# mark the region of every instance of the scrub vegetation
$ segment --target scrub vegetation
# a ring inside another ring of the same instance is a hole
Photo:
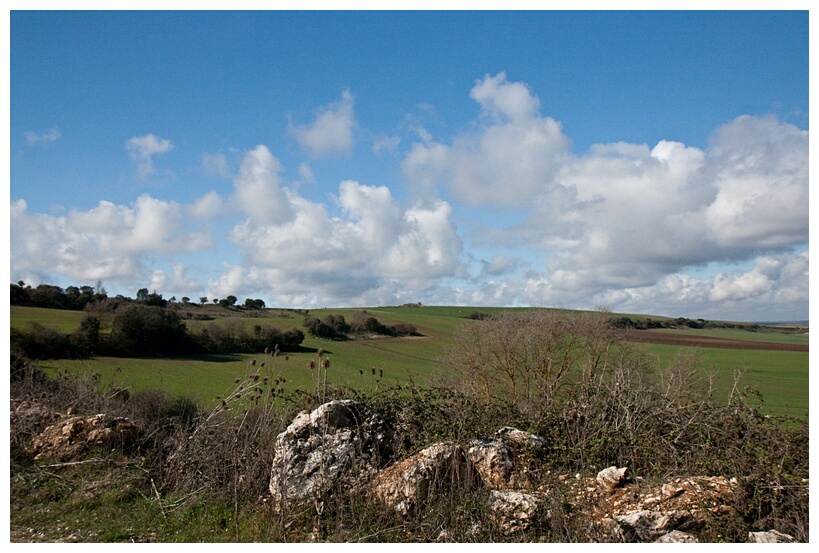
[[[105,314],[86,305],[76,328],[50,327],[47,316],[60,310],[17,306],[12,312],[11,400],[36,402],[57,413],[101,413],[129,418],[140,428],[137,443],[126,450],[92,451],[70,462],[34,458],[27,444],[40,429],[35,422],[18,420],[11,432],[11,541],[152,542],[348,541],[391,542],[434,542],[445,528],[456,541],[521,541],[584,542],[608,539],[589,514],[556,501],[548,516],[517,533],[505,534],[490,515],[487,490],[456,487],[432,499],[420,517],[406,519],[376,504],[365,489],[328,495],[319,508],[273,510],[265,500],[276,439],[297,413],[336,398],[355,399],[383,416],[395,431],[391,455],[398,461],[437,441],[464,443],[511,425],[544,436],[548,447],[530,459],[530,476],[541,486],[560,489],[560,475],[592,474],[608,465],[625,466],[647,481],[692,475],[736,477],[740,487],[731,514],[716,520],[699,536],[702,541],[746,542],[748,532],[773,528],[808,541],[808,420],[802,411],[767,413],[764,391],[745,385],[749,367],[735,365],[728,378],[708,361],[708,349],[676,347],[657,356],[650,345],[635,343],[630,330],[617,323],[619,315],[539,309],[485,309],[409,306],[303,312],[173,302],[161,307],[129,302]],[[135,335],[154,325],[169,329],[168,349],[205,335],[226,345],[218,352],[154,351],[152,356],[139,351]],[[75,344],[90,340],[86,359],[37,359],[31,353],[56,336]],[[100,357],[93,352],[108,340],[133,357]],[[781,365],[779,371],[797,373],[807,389],[807,355],[804,367]],[[122,323],[123,315],[148,314],[135,328]],[[299,343],[285,344],[283,336],[291,327],[302,334]],[[317,321],[335,329],[332,337],[311,332]]]

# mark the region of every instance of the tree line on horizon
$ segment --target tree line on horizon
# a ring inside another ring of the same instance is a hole
[[[150,292],[145,288],[140,289],[134,299],[119,295],[111,299],[102,286],[70,286],[64,289],[56,285],[42,284],[32,288],[21,281],[11,284],[10,305],[86,311],[85,315],[77,329],[68,335],[34,322],[26,329],[11,328],[10,332],[11,358],[30,359],[84,358],[102,355],[125,357],[178,356],[199,354],[251,353],[276,348],[282,351],[296,351],[306,336],[298,327],[282,330],[267,324],[257,324],[248,329],[242,325],[213,323],[198,331],[189,331],[177,309],[169,309],[169,304],[177,305],[175,298],[166,301],[158,291]],[[237,300],[233,295],[214,302],[223,307],[235,306]],[[263,300],[247,299],[246,306],[250,309],[264,309]],[[205,304],[208,298],[200,298],[200,303]],[[189,298],[183,298],[181,303],[189,303]]]
[[[21,281],[11,285],[11,305],[86,311],[85,315],[77,329],[68,335],[34,322],[27,329],[11,328],[10,337],[12,358],[32,359],[86,358],[100,355],[122,357],[178,356],[201,354],[255,353],[265,350],[298,351],[306,334],[295,326],[283,331],[269,324],[255,324],[249,328],[235,317],[211,323],[197,331],[189,330],[182,317],[207,320],[214,317],[180,312],[175,298],[166,301],[160,293],[141,288],[134,299],[121,296],[110,298],[100,284],[95,288],[88,286],[62,288],[44,283],[32,288]],[[415,326],[406,322],[386,326],[363,310],[348,323],[342,315],[329,315],[322,320],[305,313],[304,327],[310,335],[321,339],[338,340],[367,336],[405,336],[418,335]],[[263,300],[247,298],[244,309],[257,310],[266,308]],[[214,300],[215,304],[227,308],[236,306],[236,296],[229,296],[223,300]],[[207,298],[202,297],[199,304],[207,304]],[[181,304],[189,304],[190,300],[184,297]]]
[[[28,306],[70,310],[84,310],[87,305],[106,300],[116,300],[122,302],[137,302],[142,304],[163,307],[170,303],[179,303],[190,306],[197,306],[190,298],[184,295],[179,300],[174,296],[166,300],[161,293],[142,288],[137,291],[135,299],[119,294],[111,298],[100,282],[94,287],[86,285],[80,286],[68,286],[64,289],[58,286],[44,283],[33,287],[21,280],[10,285],[10,305]],[[211,298],[203,296],[198,299],[198,306],[210,303],[224,307],[236,307],[254,310],[260,310],[266,307],[264,300],[256,298],[247,298],[243,305],[237,305],[238,299],[235,295],[228,295],[225,299]]]

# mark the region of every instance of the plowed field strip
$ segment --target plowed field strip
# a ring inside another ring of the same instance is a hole
[[[630,341],[636,342],[693,347],[712,348],[757,350],[786,351],[809,352],[808,345],[726,339],[722,338],[697,336],[690,336],[662,331],[647,330],[631,331],[628,337]]]

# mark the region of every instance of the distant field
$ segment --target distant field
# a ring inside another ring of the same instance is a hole
[[[77,328],[86,314],[81,311],[62,310],[33,307],[10,306],[10,328],[25,329],[32,323],[38,323],[42,325],[53,329],[65,334],[70,333]]]
[[[767,350],[809,352],[809,342],[807,336],[801,335],[793,335],[725,329],[699,330],[654,329],[650,330],[631,331],[630,339],[639,342],[705,348]]]
[[[809,341],[809,337],[807,333],[801,333],[793,334],[763,331],[756,332],[743,329],[731,328],[723,328],[703,329],[688,328],[684,329],[662,329],[653,331],[653,332],[692,336],[704,336],[732,340],[754,341],[778,343],[788,343],[808,345]]]
[[[740,381],[740,388],[748,387],[761,392],[765,409],[772,414],[798,416],[806,415],[809,409],[808,374],[809,354],[805,352],[749,350],[745,349],[697,348],[705,372],[713,372],[715,376],[714,398],[721,401],[727,399],[733,380],[734,368],[746,370]],[[667,365],[680,349],[677,345],[645,344],[647,350],[657,355],[662,365]]]
[[[327,381],[334,384],[361,387],[372,391],[411,380],[420,385],[431,383],[448,371],[438,361],[458,326],[472,323],[467,317],[473,312],[495,313],[503,308],[426,307],[367,307],[367,312],[384,324],[409,323],[414,324],[421,336],[399,339],[385,338],[339,341],[319,340],[308,336],[303,343],[303,352],[290,354],[287,362],[282,354],[275,366],[287,380],[287,389],[310,389],[314,386],[307,365],[319,348],[324,348],[331,360]],[[174,395],[186,395],[213,407],[217,397],[232,388],[234,379],[244,376],[252,359],[262,360],[262,354],[255,355],[201,356],[189,359],[140,359],[106,358],[48,361],[40,364],[49,372],[60,369],[100,374],[105,381],[139,390],[159,387]],[[735,367],[748,367],[743,383],[756,388],[763,394],[766,410],[773,414],[805,415],[808,410],[808,351],[783,351],[699,346],[698,350],[705,366],[716,374],[716,398],[727,397]],[[660,335],[669,341],[705,338],[739,342],[748,340],[774,348],[784,345],[807,349],[808,336],[726,329],[688,330],[632,331],[637,336]],[[186,320],[189,329],[197,330],[211,324],[268,324],[281,328],[302,327],[303,313],[284,311],[247,312],[222,310],[215,306],[194,306],[190,311],[215,316],[214,321]],[[11,327],[22,328],[35,321],[68,334],[78,325],[85,313],[14,306],[11,310]],[[649,343],[640,346],[656,356],[661,365],[666,365],[679,349],[697,342]],[[349,320],[362,309],[342,309],[311,310],[310,314],[323,318],[331,313],[342,314]],[[383,370],[383,378],[377,383],[372,371]]]

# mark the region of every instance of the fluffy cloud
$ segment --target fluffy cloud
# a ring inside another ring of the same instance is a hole
[[[353,130],[355,126],[354,105],[354,99],[351,93],[345,90],[340,101],[326,106],[321,109],[312,123],[303,125],[290,125],[290,131],[302,147],[306,148],[314,157],[322,157],[348,153],[352,150],[353,138]]]
[[[792,318],[794,313],[802,313],[807,317],[806,307],[809,297],[809,253],[805,251],[760,256],[754,259],[751,268],[719,272],[708,278],[696,278],[686,274],[676,273],[663,276],[655,285],[608,291],[598,297],[599,303],[616,307],[622,311],[679,314],[709,318],[726,318],[725,314],[730,313],[741,320],[779,320]]]
[[[203,196],[195,200],[193,204],[187,207],[187,211],[194,217],[200,219],[213,219],[222,214],[224,203],[220,196],[214,191],[210,191]]]
[[[148,287],[149,290],[166,291],[181,291],[182,294],[189,294],[195,291],[202,289],[202,283],[189,275],[188,270],[182,263],[175,263],[172,267],[170,273],[160,269],[153,270]],[[181,294],[178,299],[181,300]]]
[[[743,116],[719,129],[708,152],[708,165],[703,178],[718,191],[704,212],[704,220],[715,242],[724,247],[776,247],[787,246],[807,240],[809,212],[808,191],[808,133],[790,125],[782,124],[772,117],[760,118]]]
[[[229,196],[210,191],[186,206],[142,195],[129,207],[104,201],[92,209],[59,216],[30,213],[23,199],[11,203],[11,239],[12,280],[52,282],[57,274],[77,282],[147,283],[161,291],[263,297],[267,303],[293,306],[378,305],[416,301],[434,304],[565,306],[584,309],[606,304],[613,310],[714,318],[807,318],[808,276],[808,133],[771,117],[740,117],[716,129],[706,148],[697,148],[667,139],[653,145],[624,143],[598,144],[576,155],[557,121],[541,115],[539,98],[523,83],[509,82],[503,73],[478,80],[470,92],[478,115],[468,130],[447,139],[436,139],[412,120],[403,127],[417,141],[406,149],[401,168],[419,203],[400,203],[389,188],[343,179],[329,202],[319,203],[299,194],[299,186],[321,184],[308,163],[294,164],[295,180],[287,181],[283,163],[262,144],[242,155]],[[320,109],[313,123],[291,127],[291,132],[314,157],[351,152],[355,124],[352,96],[346,91],[339,102]],[[203,275],[204,286],[188,274],[199,270],[175,257],[173,266],[157,267],[157,259],[214,248],[214,241],[201,223],[222,231],[231,245],[218,251],[220,266]],[[132,138],[125,144],[141,175],[153,174],[153,158],[174,146],[167,140],[150,135]],[[226,157],[219,154],[201,158],[208,175],[230,178]],[[381,134],[373,153],[387,152],[403,143]],[[462,241],[454,222],[469,229]]]
[[[562,166],[570,148],[570,140],[562,134],[561,125],[553,119],[539,116],[537,112],[538,101],[521,83],[509,83],[503,73],[495,77],[487,76],[472,89],[471,96],[481,105],[481,115],[485,121],[477,131],[456,136],[449,145],[428,141],[414,145],[404,161],[403,169],[409,181],[418,187],[434,192],[439,185],[450,189],[455,198],[469,204],[489,204],[505,206],[524,206],[553,186],[555,173]]]
[[[170,140],[160,138],[152,134],[148,134],[144,136],[129,138],[125,143],[125,148],[131,159],[135,164],[137,169],[138,175],[142,178],[148,177],[155,173],[153,161],[154,156],[168,152],[174,147]]]
[[[183,210],[179,204],[159,200],[142,194],[131,207],[102,201],[94,208],[87,211],[72,211],[63,217],[29,213],[24,199],[11,203],[11,264],[15,271],[29,279],[41,282],[49,282],[52,275],[62,275],[78,282],[88,282],[98,280],[119,280],[137,282],[145,278],[148,270],[145,264],[145,257],[155,255],[170,255],[200,250],[212,245],[211,237],[202,232],[182,230]]]
[[[58,128],[53,128],[43,133],[37,133],[33,131],[26,131],[23,133],[28,146],[34,146],[38,144],[45,144],[53,142],[60,138],[61,134]]]
[[[235,191],[234,200],[239,208],[250,216],[258,224],[273,224],[283,222],[291,219],[293,214],[289,199],[281,185],[280,173],[284,170],[278,159],[272,155],[265,145],[260,145],[245,155],[240,167],[239,173],[234,179]]]
[[[520,260],[501,254],[495,254],[489,261],[481,260],[482,269],[480,274],[483,276],[495,277],[505,274],[519,266]]]
[[[762,251],[776,251],[808,243],[808,133],[768,118],[741,117],[718,130],[709,149],[704,151],[665,141],[652,148],[629,145],[615,145],[599,148],[565,166],[556,177],[566,194],[541,197],[531,218],[518,230],[534,244],[562,246],[551,260],[551,269],[574,272],[588,287],[647,285],[672,272],[717,261],[750,259]]]
[[[230,237],[244,251],[246,272],[241,289],[268,289],[286,304],[311,295],[330,302],[356,302],[377,290],[384,296],[390,281],[400,282],[402,288],[420,290],[442,277],[455,273],[459,267],[462,245],[451,220],[452,212],[448,204],[440,201],[428,207],[415,207],[404,210],[397,206],[388,188],[362,185],[354,181],[344,181],[339,185],[338,204],[344,217],[330,217],[325,205],[315,203],[296,195],[290,197],[293,219],[267,224],[249,219],[235,226]],[[224,276],[213,285],[215,290],[226,290]],[[235,275],[234,267],[228,273]]]
[[[404,209],[398,205],[387,186],[367,186],[351,180],[340,182],[335,202],[340,216],[331,216],[326,205],[313,202],[283,187],[279,176],[282,166],[263,145],[245,155],[239,175],[234,179],[235,188],[234,201],[249,216],[233,228],[229,238],[244,252],[244,270],[231,265],[221,277],[210,281],[213,293],[233,293],[266,290],[286,305],[312,298],[344,303],[361,301],[365,298],[394,299],[399,290],[422,290],[436,283],[436,279],[456,274],[460,270],[462,245],[452,221],[452,208],[447,202],[437,201]]]
[[[479,104],[479,117],[471,131],[454,137],[450,143],[427,141],[413,145],[402,165],[407,180],[419,189],[431,191],[441,188],[459,200],[475,205],[516,207],[529,215],[523,222],[504,229],[487,227],[481,236],[473,236],[478,246],[502,247],[542,260],[541,268],[516,282],[503,281],[503,296],[512,303],[524,302],[529,304],[591,302],[591,298],[627,289],[671,285],[668,279],[683,278],[683,269],[723,261],[744,262],[762,254],[777,255],[808,242],[808,132],[770,117],[742,116],[718,129],[705,150],[666,140],[653,145],[621,143],[595,145],[580,157],[569,152],[569,141],[556,121],[540,115],[538,98],[522,83],[510,83],[502,73],[477,82],[469,96]],[[762,274],[752,273],[711,285],[711,299],[727,300],[744,289],[750,295],[772,284]],[[480,297],[498,298],[497,292],[483,287],[477,292]]]

